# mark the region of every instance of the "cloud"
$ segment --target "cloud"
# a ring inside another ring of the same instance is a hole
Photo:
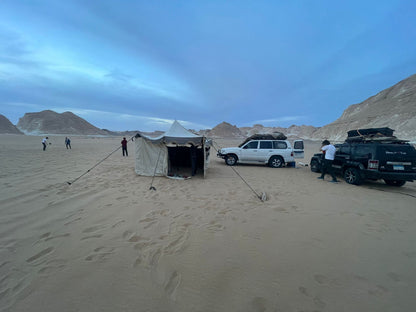
[[[305,116],[284,116],[282,117],[273,118],[269,119],[265,119],[253,121],[249,123],[250,125],[257,124],[267,125],[274,124],[274,126],[282,126],[278,124],[284,123],[286,124],[289,122],[296,122],[308,118]]]

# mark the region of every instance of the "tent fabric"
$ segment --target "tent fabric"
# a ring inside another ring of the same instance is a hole
[[[151,137],[138,133],[135,140],[135,170],[137,174],[147,176],[167,176],[169,173],[169,164],[170,166],[168,147],[189,147],[193,145],[203,149],[204,161],[204,177],[209,158],[209,153],[206,153],[205,146],[205,137],[196,135],[194,133],[187,131],[179,122],[174,121],[169,130],[157,137]]]
[[[163,134],[159,136],[154,138],[142,135],[142,136],[151,141],[156,142],[162,141],[166,144],[178,144],[182,145],[191,143],[195,145],[199,145],[202,144],[203,136],[199,136],[192,133],[185,129],[179,122],[175,120],[173,124],[171,125],[170,129]]]
[[[168,149],[166,145],[162,142],[151,142],[141,137],[137,137],[135,143],[135,153],[136,157],[135,162],[135,170],[137,174],[147,176],[163,176],[167,175],[168,169]]]

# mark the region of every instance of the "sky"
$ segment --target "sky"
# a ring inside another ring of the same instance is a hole
[[[287,127],[294,125],[323,126],[337,119],[348,106],[361,102],[383,90],[416,73],[416,1],[356,0],[343,1],[259,0],[248,1],[240,0],[187,0],[143,1],[77,0],[0,0],[0,112],[14,124],[26,113],[50,109],[59,113],[70,111],[100,128],[119,131],[130,130],[151,131],[168,129],[173,120],[178,120],[187,128],[196,130],[212,128],[224,121],[240,127],[261,124],[268,127]]]

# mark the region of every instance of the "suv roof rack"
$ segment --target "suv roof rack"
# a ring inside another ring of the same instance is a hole
[[[249,137],[242,142],[239,146],[240,147],[244,145],[246,143],[251,140],[286,140],[287,138],[283,133],[279,132],[272,132],[274,133],[270,133],[260,134],[262,133],[255,134]]]
[[[377,142],[382,143],[406,143],[410,141],[398,139],[397,137],[393,135],[394,130],[387,127],[382,128],[372,128],[352,130],[348,131],[348,136],[345,142],[350,143],[373,143]]]
[[[344,142],[351,143],[397,143],[395,144],[407,143],[410,141],[406,140],[402,140],[393,136],[391,137],[361,137],[347,138]]]
[[[351,130],[347,132],[348,134],[348,138],[353,137],[364,137],[362,136],[369,137],[394,137],[393,134],[394,130],[390,128],[386,127],[382,127],[384,128],[373,128],[361,129]]]

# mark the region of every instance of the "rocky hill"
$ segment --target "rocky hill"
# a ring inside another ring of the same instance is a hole
[[[10,122],[10,120],[3,115],[0,114],[0,134],[23,134],[17,127]]]
[[[223,123],[219,124],[212,129],[208,131],[207,130],[205,136],[211,137],[232,138],[242,138],[245,136],[244,135],[240,129],[234,125],[232,125],[226,122],[221,122]]]
[[[100,129],[92,125],[85,120],[71,112],[65,112],[60,114],[50,110],[47,110],[35,113],[26,113],[23,117],[19,119],[17,126],[20,130],[27,134],[62,134],[85,135],[109,135],[108,131]]]
[[[299,126],[293,125],[288,128],[276,127],[266,127],[262,125],[257,124],[252,127],[243,127],[239,128],[226,122],[222,122],[222,123],[216,126],[211,130],[205,130],[204,133],[199,133],[214,138],[218,137],[225,138],[246,138],[251,136],[255,134],[262,134],[281,133],[285,134],[288,138],[292,139],[296,138],[309,139],[314,139],[314,134],[318,128],[311,126],[304,126],[306,125]]]
[[[343,141],[346,137],[348,130],[364,128],[383,127],[389,127],[395,130],[394,135],[400,138],[416,142],[416,75],[413,75],[408,78],[387,89],[382,91],[359,104],[352,105],[345,110],[340,118],[316,131],[313,136],[317,139],[322,139],[327,138],[333,141]]]

